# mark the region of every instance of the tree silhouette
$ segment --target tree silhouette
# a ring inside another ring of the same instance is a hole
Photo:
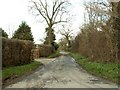
[[[51,4],[47,1],[49,0],[40,0],[36,1],[32,0],[31,1],[33,5],[32,4],[31,9],[33,11],[37,11],[38,13],[36,14],[42,16],[42,17],[47,24],[48,26],[46,27],[48,27],[46,31],[47,31],[47,35],[46,39],[47,41],[45,42],[49,45],[51,45],[54,41],[55,39],[51,37],[54,37],[54,33],[53,26],[57,24],[62,22],[66,22],[67,20],[63,18],[64,16],[67,12],[66,8],[69,4],[68,1],[57,0],[53,0]]]
[[[1,34],[2,32],[2,37],[4,37],[8,38],[8,34],[1,28],[0,29]]]
[[[19,28],[14,32],[13,38],[15,38],[23,40],[27,40],[34,41],[34,40],[33,36],[31,32],[31,28],[25,23],[27,22],[22,22],[20,26],[19,24]]]

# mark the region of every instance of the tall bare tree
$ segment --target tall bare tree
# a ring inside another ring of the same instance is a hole
[[[65,8],[71,4],[66,0],[31,0],[32,5],[31,7],[32,11],[37,11],[36,15],[38,15],[42,16],[42,17],[47,24],[48,26],[46,27],[50,30],[48,30],[49,34],[48,35],[49,39],[48,42],[49,40],[48,44],[51,45],[52,41],[52,39],[51,39],[53,35],[52,34],[51,32],[53,32],[53,26],[59,23],[63,22],[67,22],[67,18],[63,18],[67,15],[64,14],[67,14],[67,9]]]

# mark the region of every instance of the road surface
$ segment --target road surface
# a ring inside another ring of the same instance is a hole
[[[59,57],[54,59],[37,59],[37,61],[41,61],[44,65],[42,69],[39,69],[34,73],[26,77],[22,80],[14,84],[8,86],[5,88],[117,88],[117,85],[107,81],[101,79],[89,74],[84,70],[77,64],[76,63],[74,59],[69,56],[65,55],[63,55]]]

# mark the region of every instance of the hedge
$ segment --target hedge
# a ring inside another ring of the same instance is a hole
[[[39,45],[38,47],[34,49],[34,54],[33,54],[35,58],[46,57],[53,53],[54,51],[54,50],[53,46],[49,45]]]
[[[53,53],[54,49],[53,46],[49,45],[40,45],[40,56],[42,57],[46,57]]]
[[[33,59],[32,50],[33,45],[32,42],[24,40],[12,39],[10,39],[2,38],[2,67],[14,66],[26,64],[30,63]]]
[[[35,59],[36,58],[40,58],[40,49],[39,48],[35,48],[34,51],[33,55]]]

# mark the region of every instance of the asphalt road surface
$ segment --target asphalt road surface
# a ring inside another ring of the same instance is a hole
[[[41,61],[44,65],[43,67],[39,69],[34,73],[26,77],[22,80],[14,84],[8,86],[5,88],[118,88],[118,86],[117,85],[107,81],[103,80],[92,75],[91,75],[84,70],[76,63],[74,59],[69,56],[65,55],[63,55],[57,58],[51,59],[36,59],[37,61]]]

